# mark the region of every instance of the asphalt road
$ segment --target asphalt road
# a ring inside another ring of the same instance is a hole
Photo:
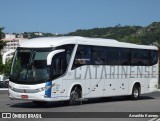
[[[160,92],[156,92],[149,94],[141,95],[140,99],[136,101],[131,100],[125,97],[113,97],[112,99],[108,98],[94,99],[92,99],[88,101],[83,101],[83,105],[73,106],[69,106],[65,104],[67,103],[61,102],[57,102],[49,103],[45,106],[38,106],[29,101],[15,100],[10,100],[7,95],[7,91],[1,91],[0,89],[0,112],[160,112]],[[48,118],[44,121],[73,121],[77,120],[80,121],[86,121],[84,120],[91,121],[104,121],[109,120],[114,121],[118,120],[119,121],[147,121],[145,120],[152,121],[160,121],[160,119],[156,118],[123,118],[125,119],[119,118],[71,118],[56,118],[52,119]],[[2,120],[11,121],[17,121],[17,119],[4,119]],[[43,120],[45,119],[34,119],[32,120],[39,121]],[[29,119],[20,119],[24,121]]]

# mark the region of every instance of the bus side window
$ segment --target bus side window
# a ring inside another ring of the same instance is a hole
[[[67,66],[69,64],[73,50],[75,45],[74,44],[70,44],[68,45],[63,45],[56,48],[59,49],[64,49],[66,54],[65,54]]]
[[[136,49],[132,49],[131,52],[131,65],[136,65],[137,63],[137,53]]]
[[[76,54],[75,63],[77,65],[84,65],[85,63],[85,52],[84,48],[79,48]]]
[[[132,61],[132,65],[139,66],[146,66],[150,65],[149,62],[149,57],[150,59],[149,55],[149,51],[144,49],[132,49],[132,53],[131,51],[132,55],[132,58],[131,56]]]
[[[120,65],[130,65],[131,63],[131,52],[129,48],[121,48],[120,51]]]
[[[83,65],[89,65],[90,63],[90,54],[91,56],[90,51],[90,46],[78,45],[77,51],[75,57],[73,64],[72,69],[74,69]]]
[[[52,74],[52,78],[54,79],[64,74],[67,68],[66,58],[65,57],[65,53],[64,52],[62,53],[56,54],[52,59],[51,70]]]
[[[155,65],[158,61],[158,51],[155,50],[151,50],[150,53],[150,65]]]
[[[106,58],[106,65],[120,65],[120,49],[118,48],[111,47],[107,47]]]
[[[150,55],[149,50],[145,50],[145,55],[144,56],[145,62],[145,66],[149,66],[150,64]]]
[[[97,47],[99,46],[93,46],[92,49],[92,64],[95,65],[101,65],[105,64],[105,47],[99,47],[101,46]]]

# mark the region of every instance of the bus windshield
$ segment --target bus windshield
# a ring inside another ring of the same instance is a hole
[[[49,67],[47,65],[47,59],[46,61],[48,54],[54,49],[49,48],[45,49],[31,49],[25,48],[27,49],[22,48],[18,48],[13,59],[10,75],[10,81],[21,84],[36,84],[46,82],[49,78],[50,77],[49,72]]]

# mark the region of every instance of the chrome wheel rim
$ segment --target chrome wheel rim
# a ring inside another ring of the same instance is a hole
[[[134,97],[138,97],[139,93],[138,89],[134,89],[134,93],[133,91]]]
[[[72,103],[77,102],[75,101],[79,99],[78,93],[77,95],[76,91],[74,91],[71,93],[71,97],[70,100]]]

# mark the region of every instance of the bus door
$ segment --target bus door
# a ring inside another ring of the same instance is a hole
[[[57,96],[58,98],[62,96],[66,95],[66,90],[65,92],[66,88],[66,82],[62,82],[66,80],[63,80],[63,78],[59,78],[66,72],[67,65],[66,63],[65,52],[61,52],[63,53],[59,53],[55,55],[52,59],[51,71],[52,75],[53,82],[51,83],[55,83],[55,85],[52,90],[52,97],[53,97]]]

